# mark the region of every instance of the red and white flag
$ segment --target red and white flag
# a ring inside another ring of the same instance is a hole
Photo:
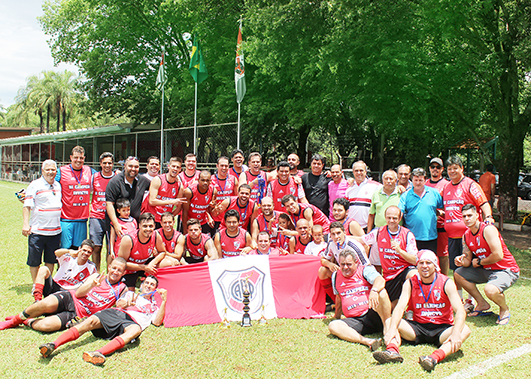
[[[218,260],[198,264],[158,269],[159,287],[169,290],[164,323],[166,327],[187,326],[222,322],[225,318],[229,321],[241,321],[243,312],[243,292],[247,285],[250,293],[250,314],[252,319],[257,320],[263,316],[268,319],[275,318],[313,318],[322,317],[325,310],[325,293],[318,278],[318,270],[321,265],[318,257],[299,255],[287,256],[244,256]]]

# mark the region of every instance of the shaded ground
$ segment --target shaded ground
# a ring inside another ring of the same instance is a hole
[[[511,245],[519,249],[524,250],[531,250],[531,233],[528,231],[519,232],[513,231],[509,231],[505,230],[501,232],[503,238],[506,243]]]

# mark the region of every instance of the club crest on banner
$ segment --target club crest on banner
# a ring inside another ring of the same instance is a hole
[[[264,301],[264,284],[265,274],[260,270],[254,266],[246,269],[234,271],[228,270],[223,271],[216,281],[222,291],[224,300],[228,308],[236,312],[242,312],[243,306],[243,294],[246,284],[246,280],[248,277],[248,281],[250,296],[250,314],[260,311]]]

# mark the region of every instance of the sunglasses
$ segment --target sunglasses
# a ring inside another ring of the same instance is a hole
[[[442,167],[438,165],[431,165],[430,168],[433,169],[439,169],[439,171]]]
[[[127,157],[125,161],[135,160],[138,161],[140,160],[136,157],[134,156],[130,156],[128,157]]]

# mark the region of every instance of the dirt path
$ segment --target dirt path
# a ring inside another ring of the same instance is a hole
[[[501,232],[502,235],[505,242],[521,250],[531,250],[531,234],[527,231],[522,232],[510,231],[505,230]]]

